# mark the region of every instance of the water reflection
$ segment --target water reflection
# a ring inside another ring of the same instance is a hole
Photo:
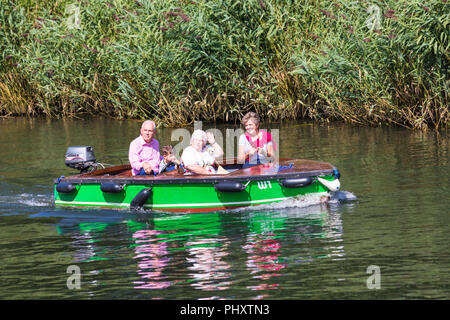
[[[221,290],[228,289],[231,283],[231,267],[229,263],[223,259],[229,255],[229,241],[226,236],[221,234],[223,230],[221,223],[221,218],[219,213],[204,213],[200,214],[174,215],[160,217],[154,219],[155,229],[164,230],[169,235],[172,240],[176,240],[177,248],[184,250],[187,255],[184,258],[187,263],[188,277],[186,281],[192,288],[206,291]]]
[[[189,264],[187,268],[190,272],[188,273],[192,280],[191,284],[192,288],[208,291],[228,289],[232,282],[231,279],[231,265],[222,259],[229,255],[226,237],[218,237],[216,238],[199,238],[192,241],[189,241],[185,244],[188,246],[187,250],[189,254],[186,259]]]
[[[266,234],[257,235],[248,235],[247,244],[243,248],[248,254],[246,266],[254,279],[267,280],[272,277],[281,275],[280,270],[285,268],[287,265],[280,260],[280,252],[281,244],[276,240],[277,236],[271,232]],[[261,282],[259,285],[247,286],[248,289],[255,290],[275,289],[279,287],[278,283],[274,284],[269,284]]]
[[[247,288],[254,291],[276,290],[281,286],[277,278],[306,263],[310,264],[318,259],[329,258],[333,259],[337,257],[341,259],[345,256],[344,247],[340,244],[343,239],[342,221],[339,212],[333,211],[326,205],[318,205],[305,208],[293,208],[282,210],[254,212],[248,213],[245,218],[248,224],[249,232],[246,237],[246,243],[241,247],[247,254],[246,266],[253,280]],[[259,298],[268,297],[267,293]]]
[[[273,291],[282,288],[282,277],[296,271],[301,265],[314,263],[319,259],[343,259],[345,255],[343,244],[343,231],[340,211],[324,205],[317,205],[304,208],[290,208],[259,211],[221,212],[194,214],[172,214],[154,213],[136,217],[123,216],[121,221],[114,220],[87,221],[72,219],[64,219],[57,225],[61,235],[71,236],[74,250],[73,257],[74,262],[83,263],[97,261],[101,269],[101,259],[125,259],[129,284],[135,289],[152,291],[157,290],[166,298],[180,298],[160,289],[181,288],[185,291],[189,288],[197,292],[218,292],[210,296],[200,298],[217,298],[219,292],[227,292],[244,288],[249,292],[259,293],[255,298],[270,297]],[[114,238],[117,248],[110,245]]]
[[[280,271],[288,266],[283,261],[281,254],[281,249],[282,245],[279,239],[284,236],[275,231],[281,231],[285,228],[284,223],[284,218],[281,219],[275,216],[276,214],[264,212],[255,212],[248,215],[249,228],[249,232],[247,236],[246,243],[242,248],[247,254],[246,266],[253,278],[261,280],[260,284],[247,286],[248,289],[257,290],[276,289],[280,285],[277,283],[269,284],[261,281],[266,281],[273,277],[280,276]]]
[[[171,285],[171,281],[166,281],[167,276],[163,274],[164,269],[166,268],[170,260],[168,256],[167,243],[159,241],[159,239],[155,236],[162,234],[162,232],[155,230],[144,229],[134,232],[132,237],[135,242],[135,246],[134,247],[136,255],[133,257],[138,261],[137,269],[138,267],[137,273],[143,279],[139,281],[133,281],[135,289],[163,289],[168,287]]]
[[[71,223],[76,223],[77,229],[71,228],[73,230],[72,237],[72,241],[71,245],[75,250],[73,253],[73,258],[74,262],[85,262],[109,259],[106,255],[107,253],[102,247],[96,244],[105,236],[105,229],[112,223],[102,222],[77,222],[80,220],[72,219],[64,219],[58,226],[58,231],[60,234],[64,232],[64,229],[69,227]]]

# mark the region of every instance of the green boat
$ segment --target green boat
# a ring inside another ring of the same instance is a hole
[[[331,193],[340,190],[339,170],[329,163],[299,159],[281,159],[277,162],[258,165],[248,168],[242,168],[242,164],[237,163],[237,159],[226,160],[216,165],[226,170],[227,174],[205,175],[186,175],[174,171],[154,176],[132,176],[130,164],[98,169],[91,147],[70,147],[66,155],[66,165],[81,170],[80,174],[59,178],[54,180],[55,206],[139,209],[178,212],[203,212],[223,210],[231,210],[244,207],[250,207],[280,202],[293,198],[298,199],[312,195],[325,202]]]

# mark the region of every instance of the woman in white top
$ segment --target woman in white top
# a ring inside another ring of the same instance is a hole
[[[207,133],[202,130],[195,130],[191,137],[191,145],[184,149],[181,159],[184,165],[185,169],[187,169],[190,174],[215,174],[216,172],[213,167],[215,160],[223,156],[223,150],[215,141],[213,134],[209,132]]]
[[[239,139],[238,158],[238,163],[244,163],[243,168],[249,167],[251,166],[270,162],[274,154],[274,146],[272,142],[271,134],[265,131],[259,129],[260,119],[256,113],[252,112],[249,112],[243,117],[242,122],[246,130],[245,134],[241,135]]]

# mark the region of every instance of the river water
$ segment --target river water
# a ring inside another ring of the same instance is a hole
[[[137,136],[141,122],[103,119],[81,120],[20,119],[0,119],[0,299],[281,299],[285,300],[310,299],[449,299],[450,287],[449,132],[415,132],[400,128],[367,128],[337,123],[328,125],[311,123],[272,123],[264,128],[279,130],[279,156],[302,158],[331,162],[341,171],[341,192],[327,205],[312,201],[290,202],[249,210],[195,214],[147,213],[127,211],[57,208],[53,207],[53,179],[77,173],[63,164],[67,146],[93,145],[98,160],[103,163],[118,164],[127,162],[128,143]],[[162,145],[171,143],[172,129],[160,129],[157,137]],[[204,129],[215,127],[222,131],[238,128],[233,124],[216,126],[203,124]],[[77,270],[81,275],[78,283],[71,277]]]

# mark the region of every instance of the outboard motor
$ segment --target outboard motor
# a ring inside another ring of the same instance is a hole
[[[96,160],[92,146],[72,146],[67,149],[65,156],[65,164],[69,167],[78,170],[82,173],[88,172],[91,167],[95,167]]]

